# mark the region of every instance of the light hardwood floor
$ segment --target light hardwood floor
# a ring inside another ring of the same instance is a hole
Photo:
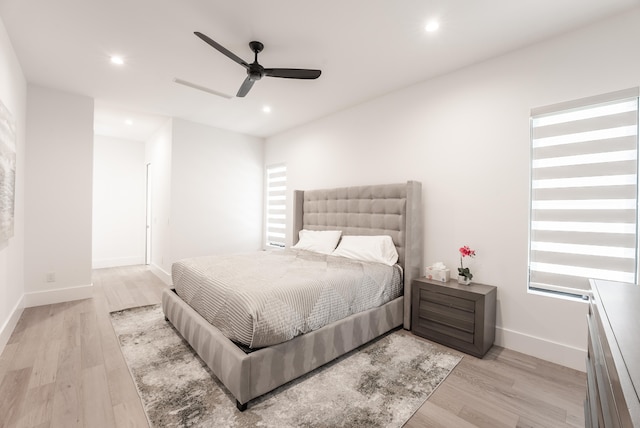
[[[121,353],[109,319],[109,312],[130,307],[159,303],[164,284],[144,266],[95,270],[93,275],[94,295],[92,299],[26,309],[0,357],[0,427],[91,427],[148,427],[147,421],[134,385]],[[494,347],[482,360],[467,355],[429,399],[407,423],[406,427],[454,428],[475,427],[584,427],[582,404],[586,388],[585,374],[502,348]]]

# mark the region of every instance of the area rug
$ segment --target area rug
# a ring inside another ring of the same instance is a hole
[[[124,356],[136,385],[151,426],[155,428],[176,427],[401,427],[424,402],[460,361],[461,357],[445,352],[403,330],[396,330],[308,374],[250,402],[246,411],[240,412],[236,409],[235,400],[170,323],[165,320],[160,305],[153,305],[124,310],[111,313],[111,320]]]

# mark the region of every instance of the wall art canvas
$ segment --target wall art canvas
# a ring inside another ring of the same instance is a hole
[[[11,114],[4,104],[0,100],[0,242],[4,242],[13,236],[14,232],[14,214],[15,192],[16,160],[16,144],[15,123]]]

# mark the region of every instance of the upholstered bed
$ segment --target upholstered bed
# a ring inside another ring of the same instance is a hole
[[[300,230],[342,230],[342,236],[357,235],[390,235],[398,253],[398,261],[403,273],[403,295],[379,306],[357,313],[281,343],[248,352],[229,339],[222,331],[211,324],[172,290],[165,290],[162,297],[162,305],[165,316],[189,343],[236,399],[237,409],[244,410],[250,400],[266,393],[340,356],[401,325],[406,329],[410,329],[411,281],[419,275],[422,255],[421,208],[421,184],[412,181],[401,184],[366,186],[294,192],[294,210],[293,233],[297,239]]]

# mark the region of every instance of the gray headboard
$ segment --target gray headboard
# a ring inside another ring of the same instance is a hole
[[[293,243],[297,243],[299,231],[303,229],[314,230],[341,230],[344,235],[391,235],[399,255],[399,263],[404,271],[404,328],[409,330],[411,319],[411,281],[419,276],[423,257],[421,183],[416,181],[410,181],[406,183],[352,187],[304,191],[294,190],[294,206]]]

